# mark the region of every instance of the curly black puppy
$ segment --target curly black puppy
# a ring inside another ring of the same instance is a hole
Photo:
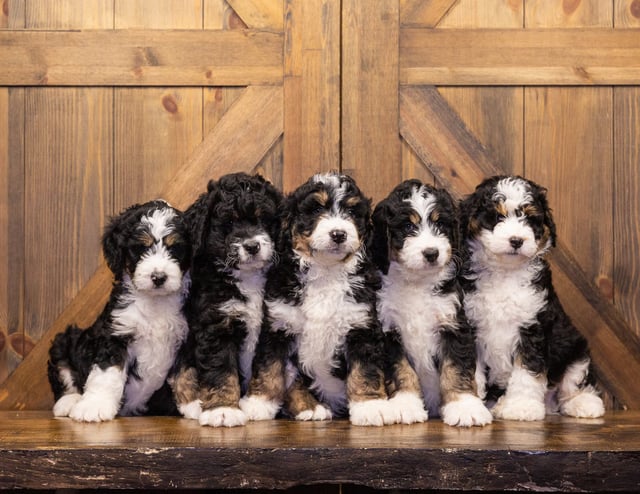
[[[604,406],[594,386],[595,381],[586,339],[577,331],[564,311],[552,285],[550,267],[543,257],[555,245],[556,229],[544,188],[529,180],[516,176],[495,176],[484,181],[461,203],[463,240],[468,254],[465,265],[465,310],[469,320],[477,329],[477,342],[480,376],[486,375],[487,383],[499,397],[492,411],[496,418],[522,420],[540,420],[545,417],[547,405],[567,415],[581,417],[600,417],[604,412]]]
[[[351,177],[334,173],[314,175],[285,199],[279,247],[281,262],[269,272],[265,299],[266,313],[249,392],[240,402],[240,406],[253,421],[274,418],[284,403],[286,412],[298,420],[323,420],[349,412],[351,423],[359,425],[380,425],[397,421],[388,401],[383,370],[384,360],[382,332],[376,315],[375,290],[379,284],[375,268],[365,253],[365,246],[371,233],[370,204]]]
[[[266,273],[277,258],[274,244],[279,228],[278,210],[282,197],[279,191],[259,175],[251,176],[244,173],[234,173],[209,182],[207,189],[186,212],[193,243],[192,285],[186,307],[189,329],[189,335],[180,355],[177,374],[170,379],[179,411],[187,418],[197,419],[203,425],[231,427],[244,424],[247,418],[238,407],[238,402],[251,374],[251,367],[263,318],[263,298]]]
[[[68,416],[76,420],[93,422],[113,419],[118,412],[122,415],[132,415],[146,412],[150,400],[156,391],[162,388],[168,373],[175,362],[175,356],[187,333],[187,326],[183,311],[183,304],[189,284],[188,271],[191,253],[188,234],[181,213],[163,201],[158,200],[131,207],[110,221],[102,240],[104,257],[115,278],[109,301],[96,322],[84,331],[72,325],[56,336],[50,349],[48,368],[48,377],[55,397],[54,416]]]

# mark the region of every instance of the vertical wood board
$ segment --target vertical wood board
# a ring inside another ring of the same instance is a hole
[[[614,0],[614,26],[617,28],[623,28],[640,27],[640,0]]]
[[[613,15],[613,0],[564,0],[560,1],[538,0],[525,0],[525,27],[529,28],[576,27],[611,27]]]
[[[523,24],[523,17],[524,13],[523,4],[526,0],[459,0],[454,7],[449,10],[446,15],[438,25],[438,28],[467,28],[471,29],[480,28],[521,28]]]

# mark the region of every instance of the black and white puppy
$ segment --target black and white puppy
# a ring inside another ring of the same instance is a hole
[[[461,203],[463,236],[468,255],[465,268],[465,313],[477,330],[478,369],[486,371],[487,385],[502,393],[491,411],[496,418],[523,420],[542,420],[546,413],[545,401],[563,414],[578,417],[598,417],[604,414],[603,402],[596,392],[587,342],[574,327],[562,307],[552,285],[551,271],[543,256],[555,245],[556,229],[546,197],[546,190],[533,182],[517,176],[496,176],[483,181],[471,195]]]
[[[373,216],[374,229],[373,256],[382,274],[382,286],[378,293],[378,313],[388,340],[387,347],[391,362],[391,382],[398,383],[396,395],[392,399],[407,402],[401,408],[403,416],[424,414],[423,421],[427,418],[422,405],[423,395],[429,413],[433,416],[441,415],[445,424],[462,426],[485,425],[492,421],[491,414],[478,396],[475,375],[476,356],[474,334],[464,315],[461,287],[458,281],[459,251],[459,227],[457,209],[449,193],[443,189],[438,189],[414,179],[404,181],[376,206]],[[419,382],[412,376],[412,369],[416,371]]]
[[[105,230],[102,241],[104,257],[115,278],[109,301],[96,322],[84,331],[72,325],[55,337],[49,352],[48,375],[55,400],[53,412],[56,417],[68,416],[76,420],[94,422],[113,419],[118,412],[122,415],[134,415],[146,412],[148,403],[154,392],[162,388],[169,371],[174,364],[177,351],[187,334],[187,326],[183,311],[183,303],[188,289],[190,254],[189,238],[181,213],[163,201],[158,200],[130,207],[112,220]]]
[[[251,367],[263,318],[263,301],[266,273],[277,258],[274,243],[279,227],[278,209],[283,195],[260,175],[251,176],[244,173],[234,173],[209,182],[207,189],[186,212],[193,243],[192,285],[186,308],[189,325],[189,337],[181,352],[177,375],[170,379],[179,411],[187,418],[198,419],[201,425],[232,427],[246,423],[245,415],[238,407],[238,403],[251,375]]]
[[[384,379],[383,335],[376,315],[375,290],[379,282],[373,265],[365,253],[365,246],[371,233],[370,200],[364,196],[352,178],[336,173],[316,174],[290,194],[285,200],[281,234],[279,240],[280,264],[271,270],[267,284],[265,320],[248,395],[241,400],[240,406],[253,421],[274,418],[284,403],[284,412],[298,420],[325,420],[348,413],[354,425],[382,425],[396,420],[389,405]]]

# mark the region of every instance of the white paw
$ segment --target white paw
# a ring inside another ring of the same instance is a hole
[[[81,399],[81,395],[77,393],[63,395],[54,405],[53,410],[53,415],[56,417],[65,417],[69,416],[71,410],[76,403]]]
[[[209,410],[202,411],[198,419],[200,424],[204,426],[206,425],[214,427],[232,427],[244,425],[246,424],[247,418],[244,412],[238,408],[228,407],[220,407]]]
[[[199,400],[195,400],[185,404],[179,404],[178,409],[181,415],[187,419],[198,420],[202,412],[201,401]]]
[[[534,399],[523,397],[506,397],[506,395],[500,398],[492,410],[492,413],[495,418],[501,419],[527,421],[544,420],[546,413],[544,401],[539,401]]]
[[[380,426],[397,422],[398,418],[396,409],[390,406],[389,401],[385,399],[373,399],[359,402],[353,402],[349,404],[350,420],[353,425],[366,426]]]
[[[585,418],[594,418],[603,416],[605,412],[604,404],[601,398],[594,394],[587,392],[582,392],[561,405],[561,413],[569,416]]]
[[[250,396],[246,396],[240,399],[239,403],[239,407],[246,415],[248,419],[253,421],[274,419],[280,408],[280,403],[274,400],[269,400],[260,396],[254,395]]]
[[[385,422],[385,424],[395,423],[408,424],[424,422],[428,420],[428,413],[425,409],[423,400],[420,396],[414,393],[404,391],[396,393],[388,402],[392,414],[395,415],[395,422]]]
[[[100,397],[88,397],[87,395],[83,395],[79,401],[74,405],[70,411],[69,416],[74,420],[86,422],[95,422],[106,421],[114,419],[118,411],[119,404],[110,400],[100,399]]]
[[[475,426],[483,426],[492,423],[492,414],[485,406],[480,398],[471,394],[460,394],[458,399],[443,405],[441,413],[443,422],[449,425],[454,426],[468,427]]]
[[[320,404],[319,404],[312,410],[306,410],[296,415],[294,419],[301,421],[315,421],[332,420],[332,412],[326,407]]]

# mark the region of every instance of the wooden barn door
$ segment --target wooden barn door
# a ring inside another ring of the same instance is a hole
[[[378,201],[404,178],[416,177],[446,186],[458,197],[470,192],[483,177],[499,172],[523,174],[547,186],[560,229],[561,244],[553,256],[554,278],[567,310],[588,338],[611,403],[640,408],[640,306],[637,253],[640,247],[640,176],[638,172],[640,123],[640,18],[636,0],[182,0],[5,0],[0,15],[0,280],[0,384],[0,408],[47,408],[52,404],[44,372],[49,340],[69,323],[88,324],[96,317],[109,292],[110,274],[100,262],[98,240],[107,216],[134,202],[161,196],[184,208],[203,190],[207,181],[229,171],[259,171],[288,192],[314,172],[338,169],[353,175],[368,195]]]

